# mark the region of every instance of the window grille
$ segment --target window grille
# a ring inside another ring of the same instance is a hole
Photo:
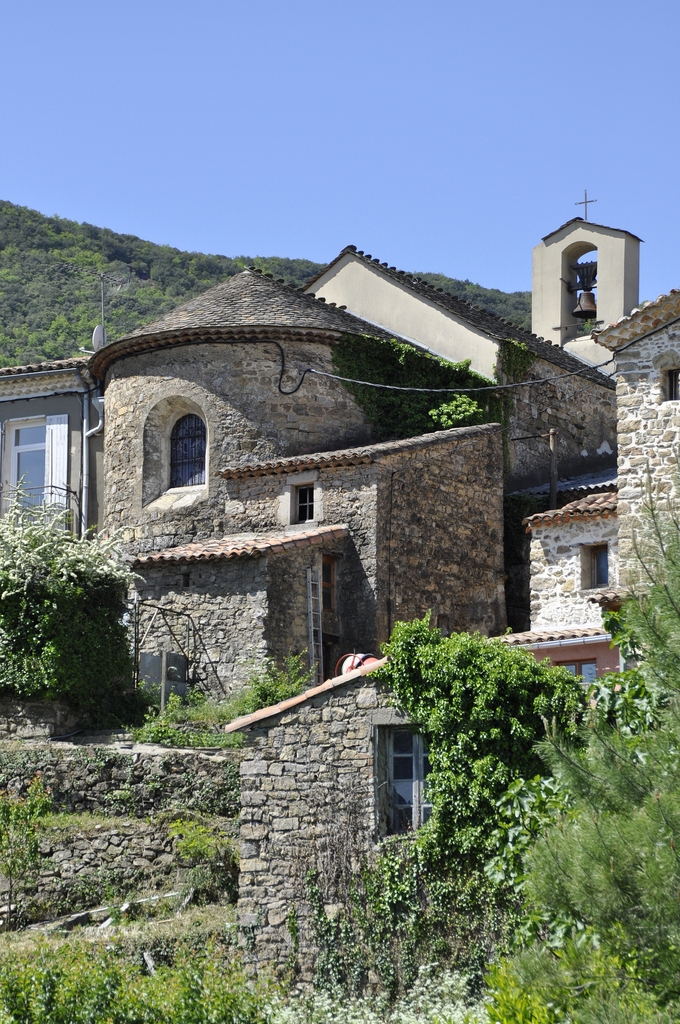
[[[297,488],[297,522],[302,523],[314,520],[314,488],[312,484],[308,486],[302,486]]]
[[[189,414],[177,421],[171,433],[171,472],[170,487],[194,486],[205,484],[206,425],[198,415]]]

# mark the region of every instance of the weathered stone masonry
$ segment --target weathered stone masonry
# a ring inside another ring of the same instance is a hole
[[[246,960],[252,964],[285,964],[294,942],[286,924],[293,909],[299,924],[299,961],[301,982],[312,981],[315,946],[309,905],[306,898],[305,878],[308,870],[317,871],[325,907],[331,912],[338,899],[333,880],[349,861],[369,852],[379,835],[378,806],[378,783],[375,754],[378,731],[405,720],[389,703],[389,696],[374,679],[365,678],[339,685],[247,730],[247,746],[242,753],[241,772],[242,804],[240,834],[239,924],[244,938]]]

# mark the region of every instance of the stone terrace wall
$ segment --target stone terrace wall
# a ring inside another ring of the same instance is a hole
[[[381,460],[378,511],[379,618],[378,641],[388,640],[394,621],[418,619],[431,612],[433,626],[440,624],[445,631],[480,631],[491,636],[505,631],[505,612],[503,542],[503,471],[501,434],[498,425],[483,427],[461,429],[457,439],[423,448],[408,449]]]
[[[28,746],[12,743],[0,743],[0,788],[23,794],[36,774],[41,773],[45,784],[51,788],[55,809],[72,812],[103,812],[114,815],[148,815],[164,810],[190,809],[200,813],[233,816],[238,813],[238,769],[239,751],[210,754],[197,751],[167,749],[152,747],[147,751],[142,748],[129,753],[107,747],[77,747],[65,744]]]
[[[614,465],[617,442],[616,411],[616,391],[603,379],[602,387],[578,375],[558,377],[566,372],[552,363],[537,358],[529,370],[530,379],[558,378],[535,385],[513,389],[514,410],[511,414],[509,438],[547,433],[551,427],[558,430],[557,446],[559,475],[565,477],[594,472]],[[546,483],[549,479],[550,465],[550,450],[547,438],[542,440],[526,440],[519,442],[508,442],[509,467],[508,490]],[[601,363],[612,355],[603,345]],[[613,363],[604,371],[612,372]]]
[[[226,533],[222,481],[214,474],[223,467],[277,456],[333,449],[363,443],[370,438],[370,427],[352,397],[338,382],[310,374],[296,395],[284,396],[278,390],[280,359],[276,346],[263,342],[225,344],[211,343],[164,349],[117,361],[107,376],[106,402],[105,455],[107,526],[129,528],[127,539],[132,553],[170,546]],[[168,459],[167,441],[173,421],[186,412],[198,413],[206,420],[208,435],[206,488],[189,488],[149,501],[150,494],[159,492],[163,459]],[[292,368],[284,383],[288,386],[298,378],[298,365],[332,370],[330,345],[285,342],[286,362]],[[164,415],[154,417],[155,441],[145,429],[147,417],[163,402]],[[153,482],[145,491],[144,478]]]
[[[52,736],[65,735],[79,728],[81,724],[81,718],[67,705],[57,702],[29,702],[5,700],[0,702],[0,740],[23,740],[46,739]]]
[[[680,401],[666,401],[666,371],[680,366],[680,328],[674,323],[635,344],[617,355],[618,448],[618,512],[620,524],[620,558],[623,583],[628,573],[634,579],[637,573],[633,544],[633,533],[644,502],[646,489],[649,481],[654,499],[664,501],[677,498],[678,453],[680,444]]]
[[[310,868],[318,871],[325,906],[338,902],[332,879],[351,861],[370,851],[376,835],[376,785],[372,737],[376,721],[386,724],[400,720],[377,683],[362,679],[325,693],[273,718],[248,732],[241,765],[242,804],[240,834],[239,924],[243,935],[245,960],[252,964],[284,964],[294,945],[286,923],[291,910],[296,910],[299,924],[299,961],[301,982],[311,982],[315,952],[310,911],[305,895],[305,875]]]
[[[609,544],[609,582],[603,590],[616,590],[618,583],[618,519],[614,517],[563,523],[532,529],[531,550],[531,628],[602,627],[602,611],[599,606],[588,601],[589,597],[598,593],[598,589],[582,588],[581,545]]]

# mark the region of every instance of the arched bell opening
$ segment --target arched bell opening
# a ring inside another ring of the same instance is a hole
[[[563,342],[588,334],[598,320],[597,305],[597,297],[598,249],[589,242],[579,242],[565,248],[563,255],[563,269],[562,280],[564,285],[563,302]]]

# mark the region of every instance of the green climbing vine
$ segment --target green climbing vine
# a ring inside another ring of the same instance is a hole
[[[367,336],[363,337],[345,336],[333,349],[334,370],[342,377],[401,387],[437,388],[487,388],[493,385],[493,381],[470,369],[469,360],[457,363],[438,358],[396,340],[387,341]],[[378,438],[382,440],[414,436],[440,429],[496,421],[499,411],[499,401],[495,392],[481,390],[475,393],[445,397],[426,392],[402,392],[385,390],[348,382],[345,387],[351,392],[373,426]]]

